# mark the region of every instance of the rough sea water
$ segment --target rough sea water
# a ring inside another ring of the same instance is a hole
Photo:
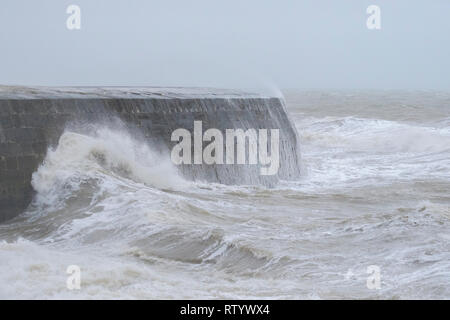
[[[195,299],[199,298],[252,299],[450,299],[450,94],[431,92],[311,92],[285,92],[288,109],[300,136],[303,175],[299,181],[281,183],[274,188],[234,186],[184,181],[166,158],[162,160],[150,147],[125,133],[109,128],[99,128],[93,136],[66,131],[55,149],[50,149],[44,163],[33,176],[36,198],[25,214],[0,226],[0,298],[89,299],[147,299]],[[81,290],[69,290],[66,285],[70,264],[81,267]],[[371,265],[379,268],[381,280],[379,289],[367,285]]]

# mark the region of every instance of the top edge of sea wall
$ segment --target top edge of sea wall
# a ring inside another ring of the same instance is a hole
[[[54,87],[32,86],[6,86],[0,85],[0,100],[12,100],[67,99],[215,99],[233,99],[250,98],[269,99],[278,97],[262,94],[249,92],[233,89],[227,89],[192,87],[94,87]]]

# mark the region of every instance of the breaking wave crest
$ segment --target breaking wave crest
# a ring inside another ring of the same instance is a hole
[[[372,153],[397,153],[401,152],[418,153],[426,153],[448,151],[450,150],[450,131],[448,126],[437,127],[414,124],[401,123],[393,121],[374,119],[368,119],[353,117],[326,117],[324,118],[309,118],[303,119],[299,125],[302,141],[314,143],[315,146],[338,148],[342,148],[353,151],[368,151]]]
[[[54,150],[50,149],[44,162],[33,176],[32,184],[38,195],[53,194],[70,182],[76,181],[76,184],[87,179],[98,180],[109,176],[118,179],[127,179],[150,186],[158,188],[175,188],[185,185],[184,181],[179,177],[175,169],[170,162],[162,161],[162,157],[151,150],[148,145],[136,141],[127,133],[103,128],[97,130],[92,136],[66,131],[61,137],[57,146]],[[76,186],[73,182],[71,186]]]

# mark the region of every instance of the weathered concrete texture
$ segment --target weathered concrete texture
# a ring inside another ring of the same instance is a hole
[[[193,132],[194,120],[203,120],[203,130],[214,128],[224,131],[231,128],[280,129],[280,168],[276,176],[261,176],[257,165],[180,165],[180,170],[184,176],[191,179],[230,184],[257,184],[272,185],[279,179],[295,179],[300,175],[298,138],[295,130],[288,118],[281,100],[277,98],[261,97],[233,92],[217,92],[205,89],[193,89],[194,93],[189,96],[189,89],[115,88],[88,88],[44,89],[13,87],[0,87],[0,221],[4,221],[17,215],[27,207],[33,195],[31,184],[32,175],[44,158],[48,147],[57,145],[59,138],[66,128],[77,127],[82,124],[109,124],[119,119],[127,128],[159,150],[166,153],[170,162],[169,152],[175,143],[170,141],[171,133],[178,128],[184,128]]]

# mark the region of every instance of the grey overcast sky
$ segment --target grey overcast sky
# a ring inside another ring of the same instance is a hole
[[[392,89],[425,89],[450,90],[450,0],[187,0],[0,0],[0,84],[45,85],[193,86],[248,88],[266,86],[275,86],[281,88]],[[67,30],[67,6],[75,4],[81,8],[81,30]],[[381,30],[367,30],[367,7],[373,4],[381,7]]]

